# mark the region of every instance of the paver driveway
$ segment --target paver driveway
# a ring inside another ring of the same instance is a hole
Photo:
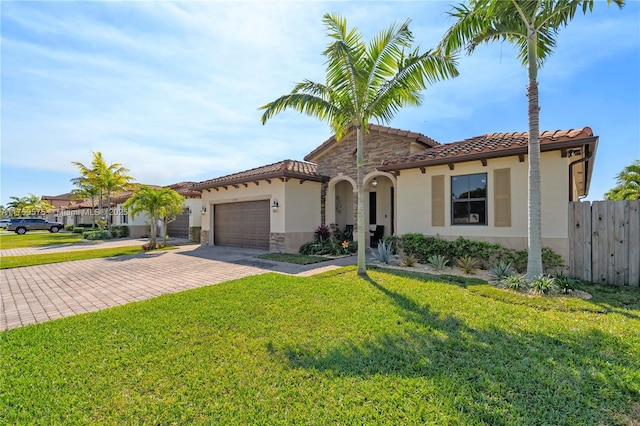
[[[98,310],[148,298],[271,271],[289,274],[309,275],[341,266],[355,263],[355,256],[307,266],[302,266],[252,258],[261,251],[223,247],[203,247],[190,245],[173,250],[102,259],[94,259],[11,269],[0,270],[0,330],[4,330],[64,317]]]

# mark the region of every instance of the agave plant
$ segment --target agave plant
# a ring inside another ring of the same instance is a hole
[[[441,255],[432,255],[427,259],[428,265],[437,271],[441,271],[445,268],[448,263],[448,261],[445,256]]]
[[[503,260],[502,260],[491,267],[489,271],[492,281],[500,282],[504,278],[509,276],[514,275],[515,271],[511,263]]]
[[[547,294],[554,293],[558,291],[558,287],[556,284],[556,280],[552,277],[548,275],[540,274],[531,284],[534,291],[539,294]]]
[[[462,271],[466,274],[473,274],[477,268],[478,264],[478,260],[471,256],[463,256],[458,258],[456,262]]]
[[[378,244],[377,251],[372,252],[376,261],[382,264],[387,264],[398,263],[397,260],[400,256],[396,254],[393,254],[392,243],[386,244],[383,240]]]
[[[528,283],[524,275],[510,275],[502,278],[499,282],[500,287],[508,288],[514,290],[523,290],[528,287]]]

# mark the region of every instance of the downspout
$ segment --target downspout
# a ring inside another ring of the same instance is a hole
[[[569,164],[569,201],[573,203],[573,167],[577,164],[590,160],[593,156],[593,152],[589,150],[589,143],[584,146],[585,150],[585,156],[575,161],[574,161]],[[585,175],[585,191],[586,189],[586,181],[588,174],[588,164],[585,164],[584,177]],[[589,194],[587,193],[581,197],[578,197],[580,202],[580,198],[584,198]]]

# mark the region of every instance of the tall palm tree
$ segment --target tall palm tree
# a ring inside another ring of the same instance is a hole
[[[157,241],[158,222],[162,220],[164,228],[165,242],[167,238],[166,224],[179,213],[183,210],[183,197],[171,188],[162,188],[156,189],[146,186],[142,186],[124,203],[123,207],[132,214],[132,217],[144,212],[149,217],[150,225],[150,236],[149,249],[156,249]]]
[[[506,41],[516,45],[519,57],[528,70],[528,84],[527,88],[529,129],[528,134],[529,143],[528,152],[528,249],[527,278],[533,279],[543,273],[542,263],[541,228],[540,152],[539,133],[538,70],[553,51],[559,29],[567,25],[579,10],[585,13],[592,11],[595,0],[470,0],[454,7],[450,15],[458,20],[446,33],[438,49],[446,55],[465,48],[471,54],[479,44],[497,41]],[[624,0],[607,0],[608,4],[615,3],[621,8],[624,4]]]
[[[616,186],[605,193],[605,200],[640,200],[640,160],[636,160],[630,165],[625,167],[617,176]]]
[[[105,215],[103,200],[106,197],[106,209],[110,209],[111,205],[111,196],[118,192],[133,188],[133,184],[134,178],[128,175],[129,170],[119,163],[107,164],[103,157],[101,152],[94,152],[91,167],[88,167],[81,163],[77,162],[71,162],[79,168],[81,176],[72,180],[72,182],[76,181],[84,185],[91,185],[99,191],[99,210],[101,215],[104,214],[107,219],[107,229],[110,234],[111,224],[108,219],[109,211]]]
[[[336,139],[340,140],[352,125],[356,130],[357,204],[357,237],[358,241],[357,270],[360,275],[366,275],[365,252],[364,243],[365,239],[363,169],[363,134],[368,133],[369,122],[373,119],[388,124],[399,109],[406,105],[416,106],[421,104],[421,90],[438,80],[458,75],[454,60],[428,52],[419,53],[417,48],[406,55],[405,49],[410,49],[413,41],[413,36],[408,27],[410,19],[399,25],[394,24],[374,37],[367,45],[362,40],[362,35],[354,29],[348,30],[346,19],[336,14],[325,14],[323,20],[329,37],[333,40],[323,53],[326,58],[326,84],[306,80],[296,85],[290,94],[283,96],[261,107],[264,112],[261,119],[263,124],[274,115],[290,108],[328,122],[335,134]]]

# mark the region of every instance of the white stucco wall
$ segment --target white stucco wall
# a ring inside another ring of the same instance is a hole
[[[526,247],[528,223],[527,197],[528,191],[528,163],[525,155],[525,161],[521,163],[517,157],[511,157],[488,160],[486,168],[478,161],[455,164],[454,171],[445,165],[426,168],[424,175],[419,169],[403,170],[397,178],[397,234],[417,232],[427,235],[439,235],[445,237],[462,237],[504,242],[512,241],[512,246],[519,248]],[[541,153],[542,229],[543,243],[561,252],[566,251],[564,240],[568,238],[568,207],[569,193],[568,158],[562,158],[559,151]],[[451,177],[477,173],[487,173],[487,225],[451,225]],[[510,168],[511,190],[511,227],[494,227],[494,169]],[[445,226],[431,226],[431,176],[444,175],[445,193]]]
[[[186,198],[184,201],[184,207],[190,209],[191,213],[189,216],[189,227],[200,227],[202,223],[202,216],[201,212],[202,204],[202,200],[199,198]]]

